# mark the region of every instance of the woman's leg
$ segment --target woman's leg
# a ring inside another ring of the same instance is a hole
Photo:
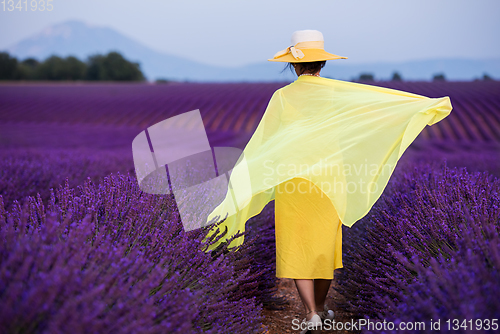
[[[325,302],[330,286],[332,280],[330,279],[315,279],[314,282],[314,291],[315,307],[317,311],[323,311]]]
[[[306,320],[310,320],[316,312],[309,312],[315,310],[315,289],[313,279],[294,279],[300,297],[304,305],[305,310],[306,314]]]

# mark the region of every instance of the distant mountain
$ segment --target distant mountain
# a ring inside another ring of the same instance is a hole
[[[7,49],[7,51],[21,59],[28,57],[34,57],[40,60],[54,54],[61,56],[73,55],[82,60],[92,54],[99,53],[103,54],[113,50],[118,51],[130,61],[138,61],[141,65],[141,70],[150,81],[159,77],[163,77],[181,80],[198,78],[204,80],[214,77],[219,69],[174,56],[165,54],[152,50],[138,42],[125,36],[110,28],[104,27],[91,26],[79,21],[68,21],[63,23],[51,26],[34,36],[23,40]]]
[[[91,26],[79,21],[73,20],[54,25],[46,28],[37,35],[23,40],[9,47],[5,50],[21,59],[32,57],[42,60],[53,54],[61,56],[73,55],[83,60],[92,54],[99,53],[103,54],[113,50],[119,52],[131,61],[135,61],[141,63],[141,69],[147,78],[152,81],[159,78],[164,78],[173,80],[206,81],[292,81],[295,77],[288,71],[280,73],[284,65],[265,61],[237,68],[229,68],[206,65],[179,57],[155,51],[134,40],[129,38],[110,28]],[[415,61],[396,63],[381,63],[349,64],[349,60],[329,61],[322,72],[323,76],[339,79],[348,80],[358,77],[360,73],[372,73],[376,79],[389,79],[394,71],[398,71],[405,80],[430,80],[435,73],[444,73],[447,79],[454,80],[471,80],[481,76],[486,73],[495,78],[500,78],[500,58],[485,60],[455,59],[446,59]]]

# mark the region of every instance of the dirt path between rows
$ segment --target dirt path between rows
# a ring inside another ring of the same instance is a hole
[[[277,297],[283,297],[287,303],[284,305],[282,310],[276,310],[264,309],[262,313],[264,317],[263,325],[267,326],[267,329],[262,332],[264,334],[300,333],[300,330],[294,330],[293,325],[301,322],[304,317],[304,309],[296,288],[293,279],[283,278],[279,278]],[[326,302],[327,306],[335,312],[335,321],[346,322],[350,322],[352,318],[352,315],[336,309],[334,306],[334,298],[338,298],[337,293],[333,288],[335,281],[333,281]],[[332,333],[342,334],[353,333],[359,333],[356,331],[353,332],[344,330],[323,330],[321,334]],[[292,322],[294,319],[298,319],[298,321]]]

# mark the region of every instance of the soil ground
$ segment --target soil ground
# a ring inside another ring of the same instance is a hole
[[[293,324],[300,323],[305,317],[305,311],[293,279],[285,278],[279,278],[278,287],[278,291],[275,297],[282,297],[286,303],[281,305],[282,309],[275,310],[267,308],[262,309],[264,318],[263,324],[268,328],[261,333],[269,334],[300,333],[300,330],[294,330]],[[335,322],[350,322],[353,316],[335,308],[334,299],[339,298],[337,293],[333,288],[336,280],[334,280],[327,296],[326,304],[335,314]],[[321,334],[332,333],[342,334],[347,333],[358,333],[344,330],[323,330]],[[298,319],[298,321],[292,322],[294,319]]]

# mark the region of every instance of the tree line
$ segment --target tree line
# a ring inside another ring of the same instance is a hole
[[[42,61],[32,58],[27,58],[21,61],[6,52],[0,52],[0,80],[67,80],[72,81],[77,80],[100,81],[144,81],[145,77],[140,69],[139,63],[131,62],[126,59],[118,52],[112,51],[105,55],[95,54],[88,57],[84,62],[73,56],[61,57],[53,55]]]
[[[368,82],[375,81],[375,76],[371,73],[361,73],[358,78],[355,78],[350,81],[359,82]],[[432,81],[447,81],[446,77],[444,73],[437,73],[432,76]],[[403,81],[403,78],[400,73],[396,71],[395,73],[394,71],[390,80],[391,81]],[[481,79],[475,79],[475,81],[481,80],[486,81],[490,81],[494,80],[491,76],[486,73],[484,73]]]

